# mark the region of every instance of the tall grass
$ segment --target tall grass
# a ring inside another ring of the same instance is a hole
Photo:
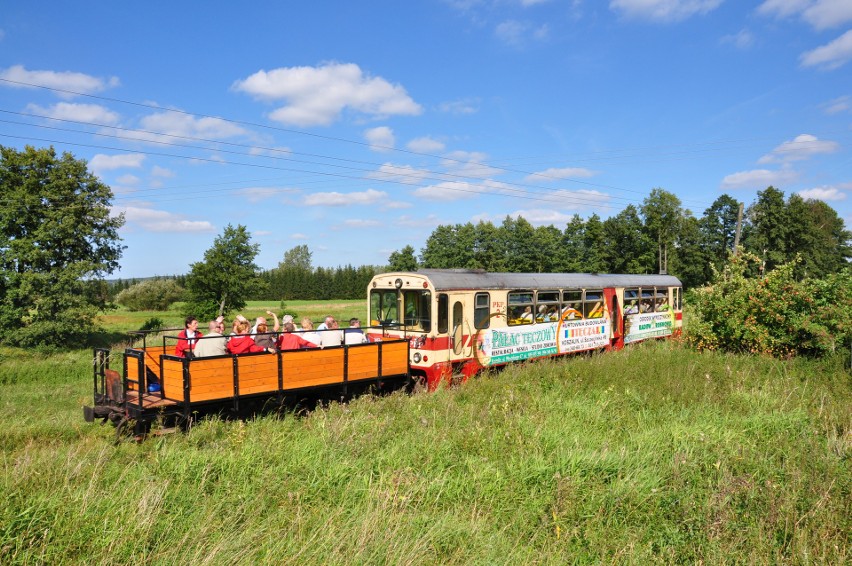
[[[289,564],[648,563],[840,563],[849,562],[850,504],[850,376],[839,361],[790,361],[696,353],[671,342],[639,345],[619,353],[513,366],[431,394],[363,396],[345,405],[333,403],[306,416],[269,416],[243,422],[203,421],[186,433],[154,436],[142,443],[112,444],[112,429],[82,422],[80,406],[91,398],[91,373],[86,353],[74,358],[42,359],[4,350],[0,354],[34,370],[0,368],[0,446],[3,450],[0,489],[0,563],[282,563]]]

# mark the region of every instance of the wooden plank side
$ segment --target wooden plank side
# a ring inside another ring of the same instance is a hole
[[[249,356],[238,358],[239,386],[239,391],[240,395],[261,393],[266,392],[276,392],[278,389],[278,360],[277,355],[268,355]]]
[[[384,343],[382,351],[382,375],[393,375],[404,374],[408,372],[408,343],[404,341],[399,342],[388,342]]]
[[[356,381],[366,379],[373,379],[378,377],[379,360],[378,351],[378,344],[374,345],[355,346],[349,349],[348,366],[348,377],[349,381]]]
[[[315,349],[283,352],[284,390],[315,386],[339,384],[343,383],[344,348],[329,348],[327,349]]]
[[[189,362],[191,380],[190,397],[191,402],[205,401],[232,397],[234,392],[233,385],[233,362],[231,357],[226,358],[194,359]]]
[[[183,401],[184,397],[183,384],[183,365],[182,361],[176,360],[163,360],[162,368],[163,372],[163,378],[161,384],[163,396],[169,399]]]

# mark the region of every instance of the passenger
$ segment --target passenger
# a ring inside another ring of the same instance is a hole
[[[656,310],[656,312],[664,312],[667,310],[668,306],[667,302],[667,298],[659,298],[661,299],[657,299]]]
[[[264,316],[259,316],[251,330],[251,335],[253,336],[258,333],[257,329],[260,324],[265,324],[268,328],[267,320]],[[274,321],[273,332],[277,332],[280,328],[279,322],[277,316],[274,312],[270,311],[266,311],[266,314],[273,317]]]
[[[344,330],[344,343],[347,345],[361,344],[366,343],[369,341],[367,337],[361,329],[361,324],[359,318],[351,318],[349,328]]]
[[[545,316],[545,320],[550,322],[557,321],[559,316],[557,306],[551,305],[547,311]]]
[[[281,325],[283,326],[284,323],[289,322],[293,323],[295,328],[296,328],[296,332],[297,331],[301,330],[296,326],[295,321],[292,315],[287,314],[282,317]]]
[[[317,326],[316,331],[322,331],[327,330],[331,328],[331,323],[335,322],[333,315],[329,315],[325,317],[324,322]]]
[[[198,325],[197,319],[193,316],[188,316],[185,320],[185,327],[178,335],[178,340],[175,349],[175,356],[182,357],[193,357],[193,352],[197,344],[197,339],[201,337],[201,333],[197,331]]]
[[[268,327],[266,321],[260,316],[256,329],[256,333],[253,337],[256,344],[265,348],[270,349],[275,347],[278,335],[275,333],[269,333]],[[276,318],[276,327],[277,325],[277,316]]]
[[[306,340],[316,345],[319,345],[321,340],[319,334],[313,330],[313,324],[309,317],[304,317],[301,322],[301,336]]]
[[[197,345],[194,350],[194,357],[205,357],[223,355],[227,354],[226,345],[227,340],[220,331],[220,328],[223,328],[223,323],[218,320],[213,320],[208,323],[209,330],[208,335],[199,340]]]
[[[343,342],[343,334],[339,329],[338,322],[332,317],[330,316],[326,318],[326,323],[327,329],[319,332],[320,338],[319,346],[324,348],[327,347],[340,346]]]
[[[520,318],[521,318],[523,324],[529,324],[533,322],[533,315],[531,306],[527,306],[524,311]]]
[[[562,314],[563,319],[568,320],[578,320],[583,318],[582,313],[576,308],[578,304],[574,302],[570,303],[563,309]]]
[[[295,332],[295,325],[290,321],[283,323],[283,332],[278,338],[276,346],[279,351],[290,350],[294,350],[302,348],[317,348],[316,344],[305,339]]]
[[[636,300],[632,300],[628,305],[627,309],[625,310],[625,314],[627,315],[638,314],[639,312],[639,306],[637,301]]]
[[[275,350],[258,346],[249,334],[250,326],[249,322],[243,318],[243,320],[236,320],[234,327],[236,332],[227,343],[227,349],[230,354],[240,354],[258,352],[272,352]]]
[[[640,304],[640,313],[644,313],[653,312],[653,307],[650,300],[643,300]]]
[[[546,309],[546,305],[539,305],[537,314],[535,318],[536,322],[543,322],[547,321]]]

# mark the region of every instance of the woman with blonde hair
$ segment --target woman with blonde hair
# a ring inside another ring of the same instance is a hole
[[[242,320],[237,319],[234,323],[235,335],[231,337],[227,344],[227,349],[230,354],[241,354],[259,352],[274,352],[273,348],[265,348],[256,344],[252,337],[248,333],[250,329],[250,324],[243,316]]]

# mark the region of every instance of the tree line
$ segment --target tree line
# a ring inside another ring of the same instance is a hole
[[[411,245],[394,252],[389,256],[389,270],[412,270],[418,268],[475,268],[498,272],[670,273],[679,277],[686,287],[697,287],[710,282],[714,270],[721,270],[733,252],[741,203],[729,195],[719,196],[700,218],[684,207],[676,195],[657,187],[639,206],[629,205],[618,214],[605,220],[594,214],[584,220],[576,213],[563,229],[551,225],[535,227],[523,217],[506,217],[499,226],[488,221],[438,226],[431,234],[417,257]],[[806,200],[794,193],[785,199],[783,192],[771,186],[759,192],[755,201],[743,211],[740,247],[761,259],[760,270],[768,271],[799,256],[795,276],[819,278],[842,270],[852,257],[852,236],[834,209],[820,200]]]

